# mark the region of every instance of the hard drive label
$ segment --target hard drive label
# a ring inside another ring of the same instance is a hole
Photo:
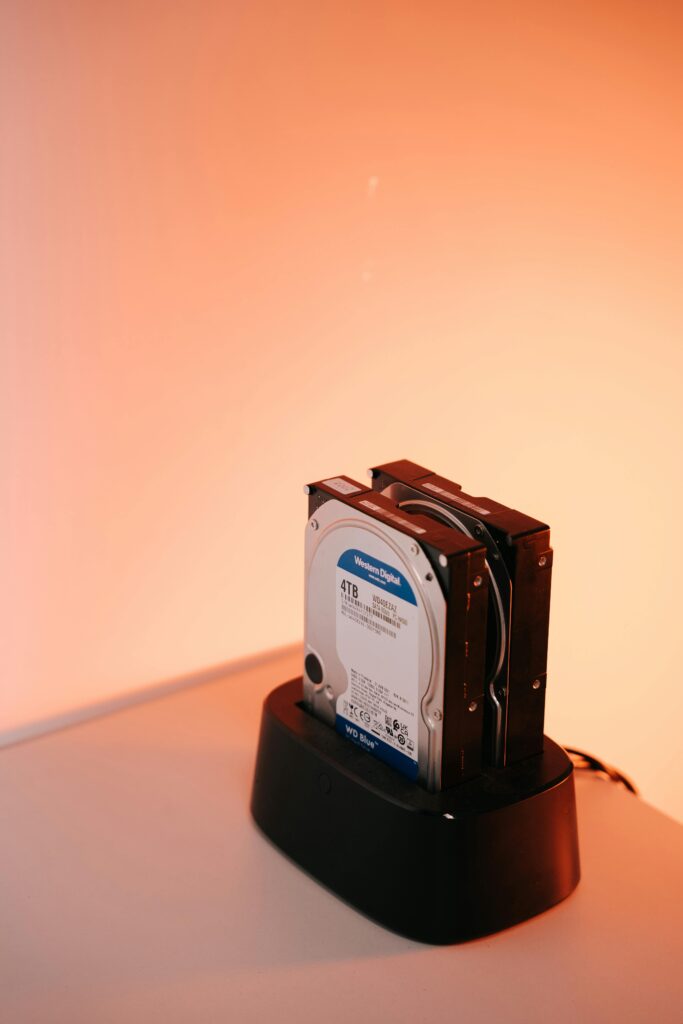
[[[415,780],[418,772],[418,657],[419,629],[417,600],[410,582],[398,568],[351,547],[343,552],[337,561],[336,643],[338,656],[347,673],[347,688],[337,699],[336,730]]]
[[[341,478],[332,478],[321,482],[325,484],[325,485],[341,494],[347,495],[361,492],[361,488]]]
[[[422,484],[423,489],[432,491],[442,497],[448,498],[461,505],[481,515],[486,516],[491,515],[491,511],[475,504],[458,494],[431,483],[427,482]]]
[[[391,511],[368,500],[363,500],[358,503],[377,513],[386,519],[396,523],[404,527],[409,529],[416,534],[425,534],[425,529],[419,526],[405,517],[397,515]]]

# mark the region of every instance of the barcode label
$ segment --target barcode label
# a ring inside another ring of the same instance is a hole
[[[321,481],[324,485],[337,492],[346,495],[360,492],[364,489],[341,478],[333,478]]]
[[[491,514],[491,511],[483,508],[465,499],[459,494],[447,490],[431,483],[422,484],[423,489],[428,490],[439,495],[450,499],[465,507],[485,516]]]
[[[389,510],[375,504],[368,500],[362,500],[359,504],[368,508],[380,514],[386,519],[397,523],[409,529],[416,534],[423,534],[427,531],[407,519],[397,515]]]

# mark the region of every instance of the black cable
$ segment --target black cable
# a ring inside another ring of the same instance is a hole
[[[575,748],[565,747],[565,751],[569,754],[576,770],[591,771],[624,786],[627,790],[635,795],[640,795],[636,785],[625,775],[617,769],[607,764],[593,755]]]

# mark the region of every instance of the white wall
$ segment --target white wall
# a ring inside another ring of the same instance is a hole
[[[681,554],[676,521],[682,497],[680,435],[682,198],[680,9],[675,5],[424,4],[145,3],[5,3],[0,16],[0,282],[3,567],[0,730],[7,736],[35,722],[129,690],[300,638],[304,481],[340,472],[362,477],[368,464],[406,456],[551,523],[556,550],[547,727],[558,740],[587,747],[634,775],[649,801],[681,815],[679,655]]]

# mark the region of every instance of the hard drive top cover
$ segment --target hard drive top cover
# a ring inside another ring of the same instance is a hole
[[[473,514],[489,527],[504,534],[511,544],[524,535],[549,528],[547,524],[486,497],[473,496],[463,491],[460,485],[408,460],[399,460],[374,467],[370,472],[375,476],[387,476],[387,483],[396,481],[410,485],[424,493],[426,497],[435,497],[456,509]],[[455,500],[448,495],[456,495]]]
[[[481,542],[440,524],[429,517],[410,513],[401,514],[393,501],[383,495],[366,488],[345,475],[328,479],[344,482],[358,490],[353,493],[343,493],[323,480],[306,486],[306,491],[309,495],[309,517],[327,500],[332,498],[371,517],[383,525],[388,526],[412,538],[421,545],[425,545],[449,559],[467,554],[479,553],[483,555],[485,550]]]

